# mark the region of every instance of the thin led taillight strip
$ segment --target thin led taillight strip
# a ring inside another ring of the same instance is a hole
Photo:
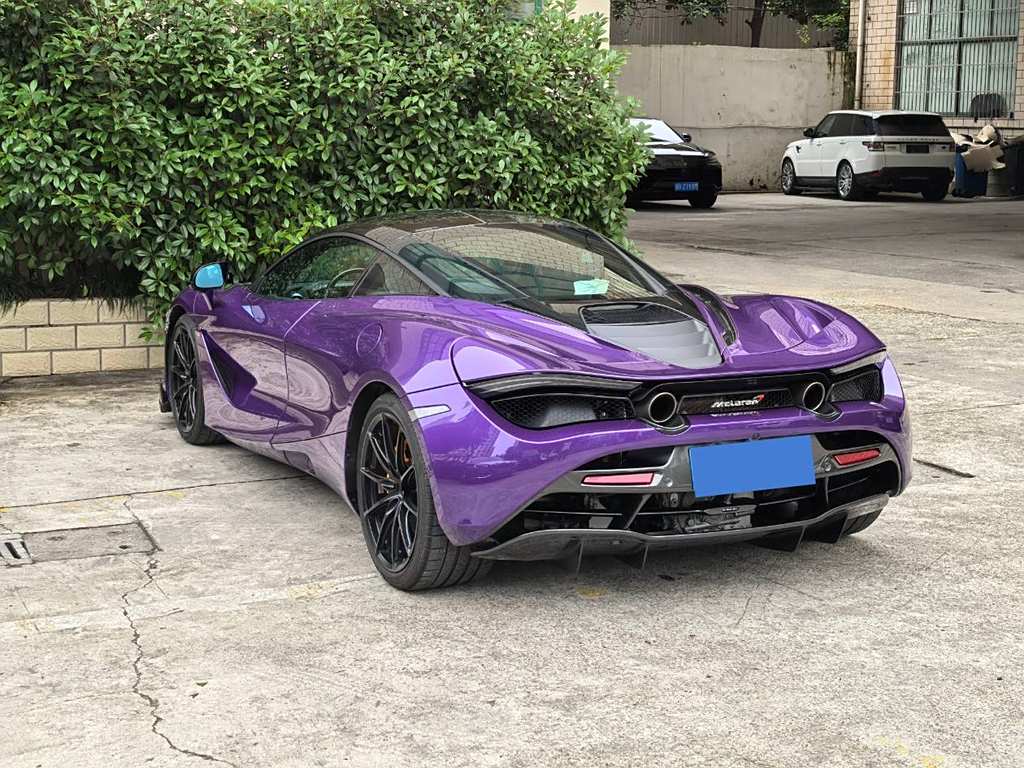
[[[629,485],[636,486],[640,486],[653,485],[655,478],[655,473],[651,472],[644,473],[617,474],[587,475],[582,481],[582,485],[613,486]]]

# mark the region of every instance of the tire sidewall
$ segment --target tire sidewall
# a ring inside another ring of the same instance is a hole
[[[169,391],[172,413],[177,428],[182,438],[191,443],[199,439],[205,426],[205,409],[203,383],[199,353],[198,336],[198,328],[194,322],[186,316],[182,316],[177,322],[171,332],[171,343],[167,361],[169,386],[173,374],[170,369],[174,354],[173,347],[173,342],[179,333],[187,335],[192,345],[196,360],[196,413],[190,430],[184,430],[178,417],[178,412],[173,395],[173,392]]]
[[[781,186],[783,194],[792,194],[795,189],[795,168],[791,160],[787,159],[783,161],[781,177]],[[788,177],[790,180],[789,186],[786,185],[787,173],[787,168],[789,172]]]
[[[856,200],[858,192],[856,178],[852,168],[848,163],[844,161],[838,167],[836,178],[836,190],[837,194],[842,200],[849,201]],[[844,168],[849,169],[851,176],[851,186],[848,194],[844,195],[840,183],[840,178]]]
[[[426,567],[430,552],[430,539],[436,518],[433,494],[427,471],[427,465],[417,432],[400,400],[394,394],[384,394],[372,404],[363,422],[357,451],[356,484],[357,512],[368,552],[377,570],[386,581],[400,589],[411,589],[416,586]],[[370,427],[382,412],[392,416],[401,426],[410,445],[417,476],[417,523],[412,556],[400,571],[390,571],[378,558],[368,524],[362,512],[366,504],[364,484],[360,471],[370,447],[367,437]]]

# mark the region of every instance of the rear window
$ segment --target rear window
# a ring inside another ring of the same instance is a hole
[[[886,136],[910,136],[949,137],[949,132],[941,117],[933,115],[915,114],[902,114],[900,115],[886,115],[876,119],[877,135]]]

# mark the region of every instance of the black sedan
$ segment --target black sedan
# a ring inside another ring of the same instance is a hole
[[[693,144],[689,134],[680,134],[661,120],[649,118],[635,118],[631,123],[646,127],[650,138],[648,146],[652,153],[652,159],[636,188],[628,194],[630,205],[645,200],[667,200],[686,199],[696,208],[712,208],[722,187],[722,167],[714,153]]]

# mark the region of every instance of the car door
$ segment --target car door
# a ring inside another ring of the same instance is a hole
[[[844,159],[852,131],[852,126],[855,115],[846,113],[835,114],[833,124],[828,128],[827,135],[820,139],[819,166],[819,175],[823,178],[835,178],[839,163]]]
[[[820,156],[822,149],[822,140],[828,135],[828,131],[834,122],[836,116],[829,114],[814,128],[814,136],[805,141],[798,144],[794,164],[797,176],[802,180],[814,180],[821,176],[821,167]]]
[[[321,247],[314,242],[297,247],[273,266],[251,287],[240,286],[217,297],[213,320],[203,327],[204,341],[219,388],[213,394],[213,409],[208,409],[207,422],[212,429],[229,434],[233,439],[269,444],[286,414],[288,396],[284,337],[290,327],[320,299],[308,288],[303,275]]]
[[[306,289],[314,292],[320,300],[289,328],[285,340],[288,395],[287,416],[282,420],[274,440],[275,446],[325,435],[341,429],[341,419],[347,406],[360,333],[368,323],[365,313],[357,311],[349,297],[368,270],[383,254],[368,242],[351,236],[334,236],[322,240],[318,251],[301,278]]]

